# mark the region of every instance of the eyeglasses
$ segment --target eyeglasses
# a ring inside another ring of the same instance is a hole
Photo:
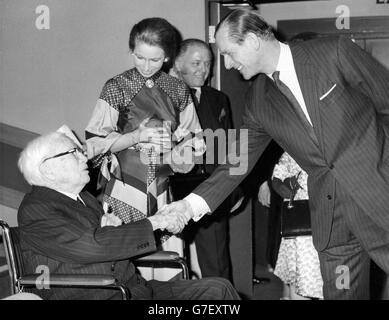
[[[50,159],[52,159],[64,156],[68,154],[78,153],[79,154],[85,155],[85,151],[78,147],[76,147],[69,150],[70,151],[63,152],[47,158],[42,161],[42,163]]]

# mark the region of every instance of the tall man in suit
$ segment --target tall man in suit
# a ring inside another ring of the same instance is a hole
[[[227,69],[236,68],[246,80],[258,75],[253,84],[245,106],[244,127],[248,129],[248,139],[241,142],[245,151],[239,156],[248,162],[249,172],[272,137],[309,175],[308,183],[314,244],[319,253],[324,286],[324,298],[329,299],[367,299],[369,290],[369,258],[373,259],[385,272],[389,272],[389,72],[350,40],[343,38],[324,38],[286,45],[276,40],[270,26],[254,11],[238,9],[233,11],[220,22],[216,30],[216,43],[222,55]],[[213,211],[242,179],[245,175],[230,175],[230,166],[224,165],[218,168],[210,178],[182,201],[171,204],[162,213],[173,212],[197,220],[206,213]]]
[[[210,69],[212,64],[212,53],[210,48],[204,41],[197,39],[186,39],[181,43],[179,52],[174,63],[174,70],[178,77],[181,79],[191,88],[192,96],[202,129],[204,130],[208,129],[214,132],[219,129],[224,130],[226,138],[228,135],[228,129],[232,129],[232,123],[229,99],[225,94],[205,84],[210,73]],[[187,232],[189,239],[193,238],[195,242],[200,270],[203,277],[218,276],[230,279],[231,275],[228,236],[228,214],[231,208],[231,201],[228,197],[215,211],[212,215],[206,217],[197,224],[192,225]],[[203,157],[205,166],[197,165],[191,173],[200,173],[204,168],[207,173],[212,173],[223,159],[218,159],[219,151],[226,155],[227,145],[222,143],[218,139],[214,139],[214,147],[206,151],[214,156],[207,159],[213,159],[213,163],[206,163],[207,153]],[[212,144],[207,143],[208,146]]]
[[[166,282],[160,282],[155,280],[147,281],[138,274],[130,260],[133,257],[156,250],[155,240],[153,231],[159,229],[173,231],[183,226],[183,222],[169,215],[155,215],[134,223],[119,225],[112,214],[105,214],[97,200],[87,192],[82,191],[89,179],[85,156],[73,141],[63,134],[56,132],[36,138],[28,144],[19,159],[18,165],[25,178],[32,186],[32,191],[26,195],[19,208],[18,215],[22,253],[27,264],[27,272],[34,272],[38,266],[45,265],[53,272],[61,274],[83,273],[88,274],[111,274],[121,282],[126,284],[131,291],[133,299],[235,299],[239,296],[227,280],[220,278]],[[58,289],[47,290],[43,289],[36,292],[45,299],[107,299],[116,298],[112,290]]]

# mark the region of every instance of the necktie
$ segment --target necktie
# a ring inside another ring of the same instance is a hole
[[[196,110],[198,109],[199,101],[197,97],[197,90],[194,88],[189,89],[191,90],[191,93],[192,99],[194,103]]]
[[[85,206],[85,204],[79,195],[77,197],[77,202],[78,202],[84,206]]]
[[[275,71],[273,74],[273,78],[275,83],[277,87],[281,92],[288,100],[293,108],[293,109],[309,134],[309,135],[318,146],[318,141],[314,131],[313,128],[309,122],[300,105],[295,97],[291,91],[279,78],[279,71]]]

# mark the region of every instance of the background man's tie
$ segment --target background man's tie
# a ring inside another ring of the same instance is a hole
[[[198,109],[199,101],[199,99],[197,97],[197,90],[194,88],[190,88],[191,92],[192,99],[194,103],[196,110]]]

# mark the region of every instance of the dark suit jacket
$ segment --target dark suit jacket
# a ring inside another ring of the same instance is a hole
[[[246,104],[243,127],[248,129],[248,140],[242,142],[246,150],[242,156],[247,156],[250,170],[258,159],[272,137],[284,150],[288,152],[309,175],[308,186],[312,219],[313,239],[317,250],[323,250],[327,245],[330,237],[334,211],[351,209],[337,191],[341,188],[351,196],[357,205],[379,225],[389,231],[389,162],[388,124],[389,120],[389,72],[367,53],[349,40],[344,38],[322,39],[302,42],[290,45],[297,75],[318,142],[318,146],[310,137],[288,101],[265,74],[260,74],[252,85]],[[228,164],[218,168],[211,177],[194,191],[205,199],[211,209],[216,208],[245,176],[230,176]]]
[[[221,129],[225,130],[226,138],[228,137],[228,130],[233,128],[231,111],[228,97],[222,92],[208,86],[203,86],[201,89],[201,95],[199,104],[196,106],[196,110],[202,129],[211,129],[214,131]],[[224,148],[225,154],[228,152],[227,145],[220,144],[218,139],[214,138],[214,148],[211,150],[207,150],[203,157],[206,158],[206,153],[213,153],[214,157],[214,163],[206,164],[206,170],[208,173],[212,173],[223,159],[218,159],[219,149]]]
[[[129,258],[152,251],[156,249],[153,231],[151,224],[147,219],[117,227],[100,227],[101,217],[104,213],[100,205],[95,198],[85,191],[80,194],[86,206],[56,191],[43,187],[34,186],[31,193],[27,194],[21,204],[18,213],[21,246],[26,269],[26,272],[35,272],[36,268],[41,265],[48,266],[51,273],[70,274],[76,273],[95,274],[112,274],[120,281],[127,283],[129,287],[145,284],[145,280],[135,273],[135,268]],[[116,291],[108,290],[58,289],[51,290],[37,290],[37,294],[46,299],[105,299],[112,298]]]

